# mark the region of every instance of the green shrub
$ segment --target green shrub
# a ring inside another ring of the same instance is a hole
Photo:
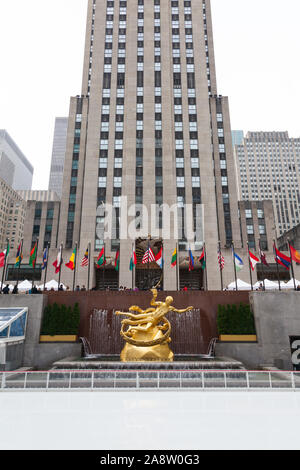
[[[219,305],[218,310],[217,319],[217,323],[219,335],[255,335],[256,333],[254,317],[249,305],[243,304],[238,305]]]
[[[41,330],[41,335],[48,335],[52,336],[57,335],[76,335],[78,334],[80,318],[80,312],[78,302],[72,307],[67,307],[65,304],[59,305],[55,303],[53,305],[49,305],[45,308],[44,312],[42,325]]]

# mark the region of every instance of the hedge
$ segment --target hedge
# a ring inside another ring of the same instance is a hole
[[[243,304],[238,305],[219,305],[218,310],[217,319],[217,323],[219,335],[255,335],[256,333],[254,317],[249,305]]]
[[[49,305],[45,308],[43,318],[42,326],[41,331],[41,335],[48,335],[52,336],[57,335],[77,335],[79,330],[80,314],[79,306],[77,302],[73,307],[67,307],[65,304],[59,305],[55,303],[53,305]]]

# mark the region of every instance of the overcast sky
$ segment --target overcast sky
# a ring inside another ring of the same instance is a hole
[[[69,97],[80,93],[84,44],[87,0],[0,0],[0,52],[1,63],[0,84],[0,128],[5,128],[35,167],[33,189],[47,189],[48,184],[55,116],[68,116]],[[218,93],[229,96],[230,102],[232,128],[247,130],[288,130],[291,136],[300,136],[298,111],[300,100],[300,30],[299,26],[300,0],[212,0],[218,88]]]

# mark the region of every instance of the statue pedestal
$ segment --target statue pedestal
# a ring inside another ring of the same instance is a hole
[[[120,358],[122,362],[173,362],[174,359],[174,355],[169,346],[169,342],[164,342],[160,344],[153,346],[136,346],[127,342],[124,347],[121,353]],[[135,331],[132,335],[132,339],[136,341],[146,342],[145,343],[157,340],[164,337],[162,331],[156,326],[151,328],[147,331]]]

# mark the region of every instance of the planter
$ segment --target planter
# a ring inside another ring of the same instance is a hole
[[[257,342],[257,336],[255,335],[220,335],[219,337],[219,341],[224,342]]]
[[[56,335],[52,336],[48,335],[41,335],[40,338],[40,342],[76,342],[78,338],[77,335]]]

